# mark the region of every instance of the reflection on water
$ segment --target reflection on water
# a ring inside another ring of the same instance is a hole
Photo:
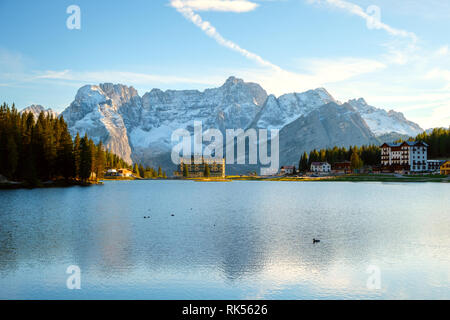
[[[0,299],[54,298],[188,299],[228,299],[377,298],[450,298],[450,184],[340,183],[245,182],[207,183],[176,181],[133,181],[129,182],[106,182],[104,186],[84,188],[0,191]],[[66,268],[76,264],[81,268],[82,290],[66,289]],[[371,264],[381,269],[381,290],[369,290],[366,284],[369,274],[365,272]],[[322,239],[319,244],[312,245],[313,236]]]

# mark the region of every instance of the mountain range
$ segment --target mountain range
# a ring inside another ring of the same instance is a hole
[[[419,125],[406,119],[402,113],[382,109],[371,106],[362,98],[341,103],[323,88],[308,91],[301,93],[291,93],[280,96],[269,95],[260,85],[244,81],[230,76],[222,86],[202,91],[194,90],[165,90],[153,89],[142,96],[132,87],[119,84],[86,85],[79,89],[74,100],[61,114],[68,124],[70,132],[74,135],[78,132],[82,135],[86,133],[96,142],[102,141],[110,150],[129,162],[137,162],[153,166],[160,166],[169,172],[175,168],[169,158],[172,148],[171,135],[174,130],[182,128],[192,132],[194,121],[202,121],[203,130],[215,127],[223,132],[227,129],[279,129],[280,157],[280,165],[296,165],[302,152],[318,148],[378,143],[386,137],[392,138],[410,136],[415,136],[424,131]],[[230,166],[226,171],[230,173],[244,173],[259,166]],[[37,114],[42,111],[57,115],[53,110],[34,105],[23,110]]]

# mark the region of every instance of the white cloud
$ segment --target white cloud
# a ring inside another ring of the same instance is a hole
[[[211,23],[202,19],[201,16],[195,13],[191,7],[185,6],[184,1],[178,0],[171,0],[171,5],[188,20],[190,21],[198,27],[207,35],[215,40],[219,44],[232,50],[237,52],[245,57],[254,61],[262,66],[271,68],[277,71],[281,70],[281,68],[264,59],[258,55],[240,47],[240,46],[233,42],[224,38],[211,24]]]
[[[176,76],[151,74],[117,71],[104,71],[82,72],[76,72],[69,70],[64,70],[62,71],[46,71],[38,74],[31,78],[32,79],[61,80],[66,81],[72,81],[97,84],[98,83],[106,82],[121,83],[128,85],[148,85],[184,83],[201,84],[210,84],[212,79],[206,80],[200,80],[201,78],[182,77]]]
[[[57,71],[53,71],[49,70],[50,71],[45,71],[45,72],[36,76],[35,78],[40,79],[51,79],[68,80],[72,80],[73,76],[71,74],[70,70]]]
[[[306,63],[308,74],[301,74],[285,70],[269,61],[254,53],[242,48],[235,43],[224,38],[208,21],[204,21],[201,16],[194,12],[192,8],[185,6],[184,1],[176,0],[171,0],[172,6],[186,18],[202,30],[207,35],[212,38],[220,45],[237,52],[248,59],[253,61],[266,69],[260,70],[248,70],[235,73],[247,80],[257,82],[271,92],[278,95],[290,91],[299,91],[308,89],[312,86],[322,86],[328,83],[336,81],[342,81],[360,74],[375,71],[385,67],[383,64],[372,60],[362,59],[320,60],[309,61]],[[312,67],[318,68],[314,71]]]
[[[365,11],[362,7],[350,2],[342,0],[308,0],[308,2],[313,3],[325,3],[332,6],[342,9],[354,15],[356,15],[364,19],[368,25],[372,26],[375,29],[381,29],[394,36],[397,36],[409,38],[414,42],[418,41],[415,33],[404,30],[398,29],[391,26],[382,22],[381,19],[377,19],[374,15],[368,14],[372,12],[369,10]],[[368,8],[376,8],[376,6],[372,6]]]
[[[434,79],[443,80],[445,84],[444,85],[444,90],[450,90],[450,69],[436,68],[434,68],[427,73],[424,78],[430,80]]]
[[[309,69],[309,73],[312,74],[310,80],[318,84],[323,84],[344,81],[359,75],[374,72],[386,68],[386,64],[375,60],[359,58],[342,58],[340,59],[310,59],[305,61],[304,64]]]
[[[176,1],[171,1],[171,5],[177,9],[182,7],[189,8],[196,11],[214,11],[231,12],[235,12],[239,13],[253,11],[258,7],[258,4],[247,0],[178,0]]]
[[[298,67],[304,71],[300,74],[283,70],[276,71],[268,69],[261,69],[257,70],[253,69],[235,71],[232,73],[246,80],[258,83],[269,92],[278,96],[290,92],[299,92],[319,87],[327,87],[331,84],[335,83],[339,83],[361,75],[382,70],[386,67],[384,64],[375,60],[355,58],[343,58],[339,59],[303,59],[298,62]]]
[[[43,83],[43,81],[57,85],[71,86],[76,88],[87,84],[95,84],[107,82],[116,83],[120,83],[131,86],[140,87],[146,91],[154,87],[167,86],[169,89],[180,84],[183,88],[187,85],[191,85],[203,87],[209,87],[217,85],[224,81],[224,77],[213,76],[206,79],[203,77],[188,77],[165,75],[151,74],[111,70],[89,71],[57,70],[49,70],[45,71],[34,71],[30,73],[0,73],[0,78],[9,81],[0,85],[2,87],[15,87],[33,83]]]

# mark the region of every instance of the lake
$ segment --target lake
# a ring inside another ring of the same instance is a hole
[[[104,186],[0,191],[0,299],[355,299],[450,299],[450,183],[384,183],[243,181],[221,182],[167,181],[106,181]],[[66,284],[68,266],[80,267],[81,290],[69,290]],[[312,238],[317,238],[322,241],[313,245]]]

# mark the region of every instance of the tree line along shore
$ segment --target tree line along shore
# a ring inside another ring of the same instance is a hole
[[[32,113],[19,113],[13,104],[11,108],[4,103],[0,108],[0,174],[3,178],[1,183],[4,187],[8,185],[12,187],[16,186],[37,187],[73,185],[87,185],[97,183],[103,175],[105,168],[112,167],[118,167],[131,168],[131,166],[118,156],[108,151],[100,141],[97,145],[86,135],[81,138],[79,134],[73,139],[68,130],[68,126],[62,117],[56,118],[51,115],[41,113],[36,120]]]
[[[342,147],[338,147],[316,150],[312,150],[309,154],[305,152],[300,158],[298,169],[299,172],[308,172],[312,162],[327,162],[332,165],[338,162],[349,161],[352,169],[359,169],[364,166],[376,166],[380,164],[381,150],[379,146],[375,145],[370,145],[368,146],[352,146],[348,148]],[[446,159],[450,157],[450,128],[436,128],[428,132],[424,132],[418,135],[414,138],[410,138],[409,141],[423,141],[429,145],[428,153],[428,157],[434,159]],[[399,140],[393,142],[403,142],[404,140],[399,139]]]

